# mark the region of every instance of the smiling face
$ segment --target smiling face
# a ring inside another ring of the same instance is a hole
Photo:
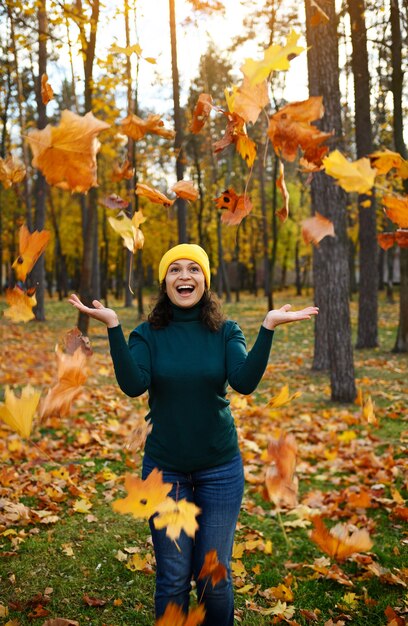
[[[165,279],[166,292],[171,302],[176,306],[188,308],[193,306],[201,300],[205,290],[205,276],[199,264],[188,259],[179,259],[170,264],[167,271]]]

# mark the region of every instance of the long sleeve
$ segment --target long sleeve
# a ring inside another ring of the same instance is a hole
[[[232,388],[239,393],[246,394],[252,393],[256,388],[260,381],[266,368],[272,343],[274,332],[261,326],[256,340],[251,350],[247,353],[244,335],[238,325],[234,323],[231,331],[228,337],[226,349],[226,355],[227,375],[228,381]]]
[[[123,334],[122,328],[120,325],[113,328],[108,328],[108,335],[110,347],[110,351],[117,381],[122,391],[127,395],[131,397],[135,397],[144,393],[149,387],[151,380],[151,357],[149,347],[146,341],[136,330],[131,333],[128,345]]]

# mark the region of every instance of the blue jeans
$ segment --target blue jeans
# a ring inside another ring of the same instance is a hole
[[[232,460],[224,464],[208,469],[186,473],[163,470],[163,482],[173,483],[173,489],[168,495],[176,500],[184,498],[200,507],[202,512],[197,518],[199,528],[194,538],[190,538],[182,531],[177,541],[180,551],[174,542],[166,536],[166,529],[156,530],[149,520],[156,560],[156,584],[155,601],[156,619],[163,615],[169,602],[177,603],[187,614],[188,610],[192,576],[196,579],[198,600],[205,604],[206,616],[203,626],[233,626],[234,616],[234,604],[230,565],[236,524],[240,509],[244,486],[244,477],[241,455],[237,454]],[[220,581],[214,588],[209,579],[198,580],[198,576],[203,565],[206,553],[214,549],[217,551],[218,559],[227,569],[227,579]],[[142,479],[146,478],[157,464],[146,453],[143,460]]]

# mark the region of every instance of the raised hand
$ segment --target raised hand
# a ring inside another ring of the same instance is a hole
[[[94,299],[92,303],[95,308],[91,308],[84,305],[79,298],[75,294],[71,294],[67,301],[81,312],[96,320],[100,321],[110,328],[112,328],[119,325],[119,321],[116,312],[112,309],[104,307],[102,303]]]
[[[318,307],[310,306],[298,311],[291,311],[291,304],[286,304],[276,310],[270,310],[267,314],[263,322],[263,326],[271,330],[274,330],[276,326],[297,321],[311,319],[312,316],[317,315],[319,311]]]

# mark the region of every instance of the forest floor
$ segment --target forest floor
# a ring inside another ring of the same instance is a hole
[[[276,331],[269,365],[257,392],[249,396],[228,393],[239,432],[247,482],[232,559],[236,600],[236,623],[247,626],[277,623],[368,626],[405,623],[408,612],[407,506],[408,490],[408,426],[407,421],[408,355],[392,354],[398,318],[398,303],[388,304],[380,294],[379,324],[380,344],[376,349],[355,351],[355,379],[367,407],[331,403],[328,375],[311,371],[313,348],[313,321],[282,327]],[[93,350],[84,389],[67,417],[36,423],[30,439],[23,439],[0,422],[0,625],[17,626],[43,622],[59,617],[84,626],[153,625],[154,560],[147,522],[113,512],[111,503],[122,496],[125,472],[139,473],[141,456],[131,450],[131,434],[146,412],[146,396],[136,399],[125,398],[115,383],[105,329],[92,321],[89,334]],[[44,394],[57,381],[55,346],[76,323],[76,313],[68,303],[46,300],[46,323],[15,324],[0,316],[0,401],[6,384],[18,389],[30,383]],[[282,431],[294,433],[298,448],[299,506],[280,510],[264,498],[265,451],[269,440],[279,437]],[[368,530],[374,546],[341,560],[340,552],[331,557],[310,540],[311,516],[321,514],[328,529],[339,523],[352,530]],[[225,304],[226,314],[240,324],[251,346],[265,312],[265,299],[243,295],[240,303]],[[277,294],[275,307],[291,301],[295,309],[312,303],[312,296],[297,298],[288,290]],[[302,394],[276,409],[267,403],[285,387]],[[136,310],[116,306],[126,334],[135,326]],[[352,321],[355,330],[357,305],[352,301]],[[374,403],[374,411],[369,410],[369,395]],[[7,305],[0,299],[0,311]],[[50,622],[54,626],[65,622]]]

